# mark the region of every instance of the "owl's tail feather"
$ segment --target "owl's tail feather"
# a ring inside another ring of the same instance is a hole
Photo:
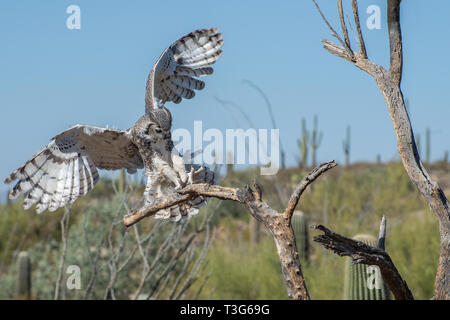
[[[191,205],[183,204],[182,205],[178,205],[170,208],[161,210],[156,214],[155,214],[154,218],[159,219],[168,219],[172,221],[178,221],[182,219],[188,219],[198,214],[199,210],[199,208],[190,206]]]

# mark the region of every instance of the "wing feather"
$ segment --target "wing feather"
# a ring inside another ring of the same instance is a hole
[[[59,166],[57,174],[56,172],[57,178],[56,189],[53,196],[49,206],[49,211],[55,211],[59,206],[62,201],[62,195],[64,188],[67,176],[67,164],[68,163],[64,162]]]
[[[36,212],[40,213],[47,209],[53,211],[60,207],[73,202],[93,189],[99,178],[97,168],[111,170],[125,168],[131,173],[144,166],[137,147],[131,141],[129,132],[84,125],[76,125],[53,138],[51,142],[23,165],[12,173],[5,179],[5,183],[17,182],[8,196],[12,200],[22,195],[26,196],[23,205],[27,210],[36,203]]]
[[[166,83],[170,90],[172,91],[178,96],[186,99],[190,99],[194,97],[195,96],[195,92],[194,91],[178,85],[175,83],[171,81],[169,81]]]
[[[146,113],[155,108],[163,106],[165,102],[170,101],[176,103],[180,103],[182,98],[189,99],[193,98],[195,94],[194,90],[201,90],[205,87],[204,82],[193,78],[213,74],[213,69],[207,66],[216,62],[222,54],[222,47],[224,43],[222,36],[216,28],[200,29],[192,32],[176,41],[168,48],[163,52],[152,69],[147,80],[145,101],[146,103]],[[188,82],[188,86],[184,85]]]
[[[172,76],[169,78],[172,83],[181,87],[188,89],[202,90],[204,88],[205,84],[203,81],[195,79],[191,77],[183,75],[178,75],[180,76]]]

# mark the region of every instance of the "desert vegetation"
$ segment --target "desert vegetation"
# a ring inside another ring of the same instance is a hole
[[[70,219],[67,230],[67,245],[59,299],[98,299],[167,298],[236,299],[287,299],[274,242],[264,228],[257,228],[259,234],[255,242],[253,219],[241,206],[233,202],[211,199],[200,215],[182,224],[148,219],[127,230],[122,223],[121,217],[128,212],[127,206],[136,205],[143,187],[129,175],[125,180],[125,186],[119,187],[123,180],[119,175],[116,179],[103,179],[92,194],[74,204],[70,209]],[[385,215],[388,219],[386,249],[417,299],[430,299],[433,295],[435,273],[439,256],[439,230],[427,204],[414,187],[399,162],[385,163],[353,163],[348,166],[339,166],[315,182],[314,190],[308,190],[297,209],[302,211],[308,227],[307,231],[309,258],[302,261],[302,268],[312,299],[343,299],[345,283],[345,260],[322,248],[311,239],[320,232],[310,229],[311,224],[331,225],[335,231],[350,237],[360,234],[377,235],[381,217]],[[60,219],[64,216],[64,210],[39,215],[23,211],[18,202],[1,204],[0,263],[0,297],[4,299],[20,298],[18,284],[20,280],[19,252],[28,252],[31,266],[31,297],[35,299],[53,299],[61,261],[62,247]],[[280,171],[276,178],[268,177],[257,179],[272,208],[282,210],[286,200],[283,195],[291,192],[306,172],[298,168],[290,168]],[[255,169],[225,172],[221,177],[222,186],[242,185],[256,175]],[[439,177],[439,184],[450,189],[450,164],[441,161],[430,165],[432,175]],[[81,273],[81,290],[68,290],[65,285],[67,279],[66,268],[71,265],[79,265]],[[138,236],[150,266],[155,261],[159,249],[163,248],[159,254],[160,259],[153,273],[148,275],[140,292],[135,296],[140,285],[145,264],[137,244]],[[186,281],[186,287],[182,294],[178,294]],[[306,236],[296,231],[297,238]],[[163,272],[168,265],[171,272]],[[171,262],[178,252],[180,257]]]

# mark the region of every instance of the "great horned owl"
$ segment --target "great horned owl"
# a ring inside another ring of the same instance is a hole
[[[203,81],[193,78],[212,74],[213,70],[209,65],[215,63],[222,53],[221,48],[223,44],[222,36],[216,28],[195,30],[176,41],[164,51],[152,69],[147,80],[145,99],[145,113],[130,130],[123,131],[86,125],[76,125],[54,137],[50,143],[4,180],[8,184],[18,180],[9,195],[9,199],[14,199],[21,195],[25,195],[24,208],[28,209],[36,203],[36,212],[40,213],[45,210],[53,211],[74,201],[89,192],[99,179],[97,168],[111,170],[126,168],[129,173],[134,173],[140,168],[144,168],[148,178],[144,195],[147,205],[151,205],[157,199],[164,197],[189,183],[214,183],[214,173],[204,166],[185,164],[182,158],[174,148],[171,136],[172,115],[164,105],[168,100],[179,104],[183,98],[190,99],[194,97],[195,91],[203,89],[205,85]],[[190,201],[158,212],[155,217],[176,220],[196,214],[205,201],[201,196]]]

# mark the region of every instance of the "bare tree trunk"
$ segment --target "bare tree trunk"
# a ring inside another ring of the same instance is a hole
[[[191,199],[200,196],[209,197],[213,197],[224,200],[230,200],[238,202],[246,208],[254,218],[263,224],[269,231],[273,238],[277,248],[277,252],[280,260],[283,278],[290,299],[301,300],[309,300],[310,298],[302,272],[300,260],[297,251],[294,233],[291,224],[291,219],[294,211],[303,193],[310,184],[322,174],[337,165],[334,161],[321,164],[317,167],[301,180],[292,194],[288,204],[284,212],[278,212],[267,205],[262,199],[262,191],[255,181],[253,183],[254,191],[248,185],[241,189],[205,184],[195,184],[189,185],[177,193],[160,200],[152,206],[142,208],[132,212],[124,217],[124,226],[130,227],[146,217],[150,217],[160,210]]]
[[[290,299],[297,300],[309,300],[310,298],[302,272],[300,261],[296,245],[295,236],[289,219],[287,219],[281,215],[277,214],[263,222],[271,233],[275,243],[281,264],[281,269],[282,273],[288,293]]]
[[[450,209],[449,203],[443,192],[436,182],[431,178],[422,164],[416,145],[413,132],[400,86],[402,74],[402,40],[400,22],[400,6],[401,0],[387,0],[387,10],[390,50],[390,66],[387,70],[368,59],[361,30],[356,0],[352,0],[352,4],[354,20],[357,27],[360,48],[360,52],[354,52],[348,44],[341,39],[328,22],[314,0],[320,14],[341,44],[341,46],[326,40],[322,40],[325,50],[348,61],[369,74],[374,78],[384,98],[393,123],[397,138],[398,150],[404,167],[411,180],[426,199],[439,222],[440,238],[440,260],[436,276],[435,291],[435,299],[450,299]],[[339,10],[342,29],[346,30],[342,10]],[[338,0],[339,5],[342,0]],[[343,31],[345,37],[346,32]]]

